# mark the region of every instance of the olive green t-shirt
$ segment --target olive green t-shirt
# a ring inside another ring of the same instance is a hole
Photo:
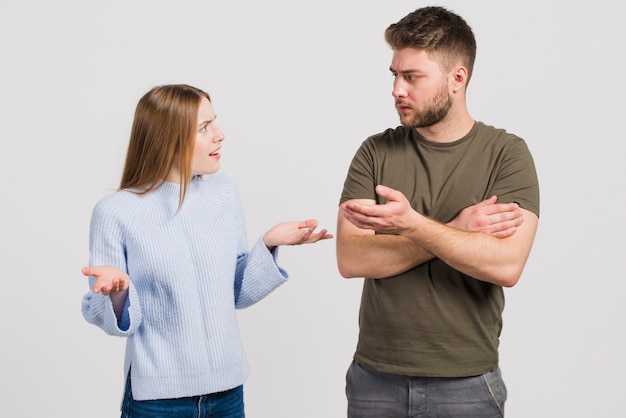
[[[416,376],[459,377],[478,375],[495,369],[498,365],[498,350],[505,296],[501,287],[467,276],[436,258],[392,278],[364,280],[359,320],[360,333],[354,360],[386,373]],[[539,187],[533,160],[525,142],[518,137],[477,121],[468,134],[457,141],[443,144],[427,141],[413,129],[401,127],[384,131],[365,140],[352,160],[341,196],[341,202],[353,199],[374,199],[378,203],[384,203],[375,193],[375,186],[381,184],[403,192],[415,210],[422,214],[445,223],[455,218],[463,209],[497,194],[499,203],[517,202],[521,207],[539,215]]]

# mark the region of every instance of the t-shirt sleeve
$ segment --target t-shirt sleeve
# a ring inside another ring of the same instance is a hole
[[[355,154],[349,167],[340,199],[340,204],[351,199],[376,199],[375,186],[376,188],[375,180],[374,165],[375,154],[370,140],[366,140],[361,145]]]
[[[497,178],[491,190],[491,194],[498,196],[498,202],[516,202],[523,208],[532,212],[539,216],[540,208],[540,201],[538,179],[534,162],[531,154],[525,141],[515,136],[504,150],[503,159],[497,174]]]

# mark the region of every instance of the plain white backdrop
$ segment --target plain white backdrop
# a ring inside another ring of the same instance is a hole
[[[432,4],[447,6],[461,14],[475,30],[478,44],[477,62],[468,93],[471,116],[514,133],[527,140],[537,165],[542,199],[539,231],[523,277],[516,287],[507,289],[500,362],[509,391],[507,417],[623,417],[625,354],[626,165],[624,83],[621,54],[626,33],[616,3],[607,0],[502,2],[497,0],[436,2],[408,1],[176,1],[112,1],[99,3],[67,0],[18,2],[0,1],[0,117],[2,198],[0,320],[0,417],[117,417],[122,392],[124,340],[108,336],[82,319],[80,301],[88,286],[79,269],[88,262],[88,226],[93,204],[118,186],[135,105],[144,92],[161,83],[189,83],[209,91],[225,138],[221,169],[235,178],[240,187],[251,242],[276,222],[314,217],[334,234],[339,195],[352,154],[367,136],[398,124],[391,97],[390,52],[383,39],[383,29],[416,8]],[[332,418],[345,416],[344,377],[356,344],[358,310],[362,279],[343,280],[336,270],[334,239],[311,246],[282,248],[279,259],[291,280],[257,305],[240,312],[240,327],[252,373],[245,385],[247,416],[254,418]]]

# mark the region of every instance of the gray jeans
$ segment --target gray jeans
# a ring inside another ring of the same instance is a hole
[[[348,403],[348,418],[461,417],[465,418],[480,417],[503,417],[507,392],[499,369],[479,376],[460,378],[440,378],[403,376],[384,373],[371,369],[353,361],[348,370],[346,378],[346,392]]]

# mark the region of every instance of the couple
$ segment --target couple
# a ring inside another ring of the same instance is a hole
[[[408,416],[503,417],[506,390],[498,365],[498,345],[504,302],[503,288],[516,285],[530,252],[538,222],[539,190],[532,158],[523,139],[472,119],[466,107],[466,88],[472,74],[476,45],[472,30],[460,16],[442,7],[423,7],[411,13],[386,29],[385,37],[393,52],[390,70],[394,78],[392,93],[402,126],[368,137],[357,151],[348,171],[340,201],[337,228],[337,265],[343,277],[364,277],[358,345],[346,377],[347,417],[404,417]],[[152,88],[137,104],[120,190],[96,203],[90,226],[90,267],[83,268],[91,290],[83,297],[83,317],[112,335],[128,337],[125,364],[126,380],[121,417],[244,417],[243,387],[248,371],[234,312],[258,302],[287,280],[287,273],[277,265],[278,246],[314,243],[334,237],[324,229],[317,231],[316,219],[273,225],[249,250],[238,190],[230,178],[218,174],[223,135],[215,123],[216,115],[209,94],[189,85],[165,85]]]

